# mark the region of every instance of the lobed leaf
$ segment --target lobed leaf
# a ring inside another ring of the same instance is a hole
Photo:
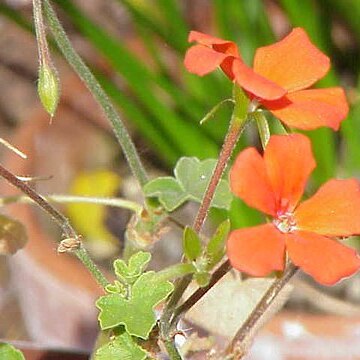
[[[166,299],[173,290],[173,284],[168,281],[159,280],[156,276],[155,272],[151,271],[143,274],[136,280],[132,287],[128,298],[124,298],[118,294],[111,294],[100,297],[96,304],[100,311],[99,317],[100,325],[103,330],[112,328],[120,325],[124,325],[126,332],[131,335],[146,339],[148,338],[150,332],[156,323],[156,318],[154,312],[154,307],[162,301]]]
[[[115,359],[128,360],[143,360],[147,358],[147,354],[133,339],[130,335],[124,332],[116,336],[113,340],[101,347],[96,351],[94,360],[111,360]]]
[[[114,263],[115,274],[122,280],[126,283],[132,284],[136,281],[146,268],[148,264],[151,259],[151,254],[147,252],[139,251],[130,257],[128,264],[128,266],[123,260],[119,259],[115,260]]]
[[[160,202],[164,207],[168,211],[173,211],[185,202],[188,198],[188,196],[177,180],[172,177],[162,177],[153,180],[146,184],[144,188],[144,192],[146,196],[157,196]]]
[[[201,161],[194,157],[181,157],[177,163],[174,171],[175,177],[161,177],[153,180],[146,184],[144,188],[144,192],[146,196],[157,196],[160,202],[167,211],[173,211],[187,201],[192,200],[201,203],[207,187],[216,165],[216,159],[209,159]],[[228,210],[230,207],[233,197],[227,180],[222,179],[219,183],[212,201],[211,206]]]

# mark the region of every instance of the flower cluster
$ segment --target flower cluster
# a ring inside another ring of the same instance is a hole
[[[356,179],[328,181],[310,198],[300,204],[307,180],[316,165],[312,152],[310,140],[302,134],[272,135],[262,155],[253,147],[243,150],[238,156],[230,172],[230,181],[232,192],[250,206],[266,214],[270,220],[266,224],[232,231],[227,242],[227,254],[233,267],[254,276],[265,276],[274,271],[283,271],[287,258],[321,284],[332,285],[360,269],[360,259],[355,250],[341,243],[340,238],[360,234],[360,184]],[[188,49],[185,59],[185,66],[191,72],[202,76],[220,67],[229,79],[241,87],[255,104],[268,110],[286,125],[300,129],[309,130],[324,126],[337,130],[349,111],[343,88],[307,89],[329,72],[330,60],[313,45],[303,29],[297,28],[282,40],[272,45],[260,48],[256,51],[253,68],[245,64],[235,43],[194,31],[190,32],[189,41],[198,43]]]

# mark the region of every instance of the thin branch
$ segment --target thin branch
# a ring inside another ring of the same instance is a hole
[[[293,264],[294,263],[289,262],[281,278],[275,280],[259,302],[246,321],[242,325],[235,335],[232,341],[225,352],[232,355],[231,359],[237,360],[242,358],[246,352],[246,345],[245,345],[247,338],[251,335],[264,314],[271,305],[279,293],[295,274],[298,270],[298,267]]]
[[[24,182],[20,180],[13,174],[1,165],[0,166],[0,176],[16,187],[24,193],[42,208],[45,212],[49,214],[53,219],[61,228],[67,238],[71,238],[79,240],[80,238],[66,217],[55,208],[43,197]],[[104,287],[109,283],[105,277],[97,267],[90,257],[85,248],[84,249],[79,241],[79,248],[73,251],[91,273],[99,284]]]
[[[45,64],[51,64],[51,60],[49,50],[46,39],[46,33],[42,15],[42,0],[33,0],[33,8],[34,24],[35,30],[38,46],[38,53],[39,63],[41,67]]]
[[[246,121],[240,122],[236,120],[232,120],[227,134],[225,139],[214,171],[204,195],[203,199],[194,222],[193,227],[196,233],[200,232],[206,218],[208,212],[218,184],[222,176],[227,165],[234,148],[241,134],[245,127]]]
[[[231,270],[231,266],[229,260],[224,261],[212,275],[209,284],[206,286],[198,289],[182,304],[176,308],[172,322],[173,323],[177,322],[177,320],[183,313],[187,311],[203,297],[217,282]]]

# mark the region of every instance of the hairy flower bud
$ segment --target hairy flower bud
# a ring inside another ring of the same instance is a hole
[[[42,65],[39,69],[38,92],[41,102],[46,111],[53,117],[55,113],[58,104],[60,92],[60,89],[58,77],[56,71],[52,68],[46,65]]]

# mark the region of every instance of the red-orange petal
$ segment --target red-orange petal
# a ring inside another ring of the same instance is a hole
[[[211,46],[215,44],[222,44],[233,43],[230,41],[226,40],[209,35],[198,31],[190,31],[188,38],[189,43],[190,42],[197,42],[200,44],[206,45],[207,46]]]
[[[354,179],[346,180],[331,180],[326,183],[318,190],[314,196],[299,205],[294,214],[299,229],[309,231],[328,236],[348,236],[360,234],[360,186],[358,181]]]
[[[275,216],[276,214],[276,205],[274,196],[266,171],[264,160],[255,148],[247,148],[240,153],[236,159],[230,171],[230,184],[232,192],[250,206],[270,215]]]
[[[323,77],[328,71],[330,66],[330,62],[329,58],[313,45],[305,31],[300,28],[296,28],[290,34],[280,41],[274,44],[257,49],[254,61],[254,71],[284,88],[290,92],[307,88]]]
[[[348,113],[349,109],[345,94],[342,88],[338,88],[315,89],[299,91],[292,93],[277,101],[271,102],[263,102],[263,106],[272,112],[276,117],[289,126],[305,130],[312,130],[323,126],[332,128],[335,131],[339,129],[341,121],[345,119]]]
[[[312,276],[319,283],[325,285],[333,285],[344,278],[352,275],[360,269],[360,259],[355,250],[344,245],[336,241],[314,233],[301,231],[286,235],[286,245],[289,256],[295,265],[299,266],[302,270]]]
[[[284,266],[285,236],[271,224],[267,224],[254,227],[239,229],[231,232],[227,242],[227,254],[232,266],[238,270],[254,276],[265,276],[274,271],[283,270]]]
[[[192,73],[202,76],[207,74],[215,70],[229,55],[217,52],[214,50],[203,45],[195,45],[188,49],[185,55],[184,64],[187,70]]]
[[[239,59],[234,59],[232,67],[232,70],[236,81],[239,85],[241,87],[255,96],[256,98],[268,100],[274,100],[282,98],[287,92],[285,89],[271,81],[261,76],[256,73],[249,67]]]
[[[200,44],[204,45],[208,47],[213,47],[216,51],[224,53],[231,55],[235,57],[240,57],[237,46],[234,42],[226,40],[211,36],[207,34],[196,31],[191,31],[188,38],[188,42],[196,42]]]
[[[311,148],[311,144],[309,140],[306,136],[299,134],[294,134],[290,135],[275,135],[271,137],[264,153],[264,160],[269,180],[273,190],[276,201],[276,205],[278,212],[292,211],[295,207],[303,194],[307,179],[316,165]]]

